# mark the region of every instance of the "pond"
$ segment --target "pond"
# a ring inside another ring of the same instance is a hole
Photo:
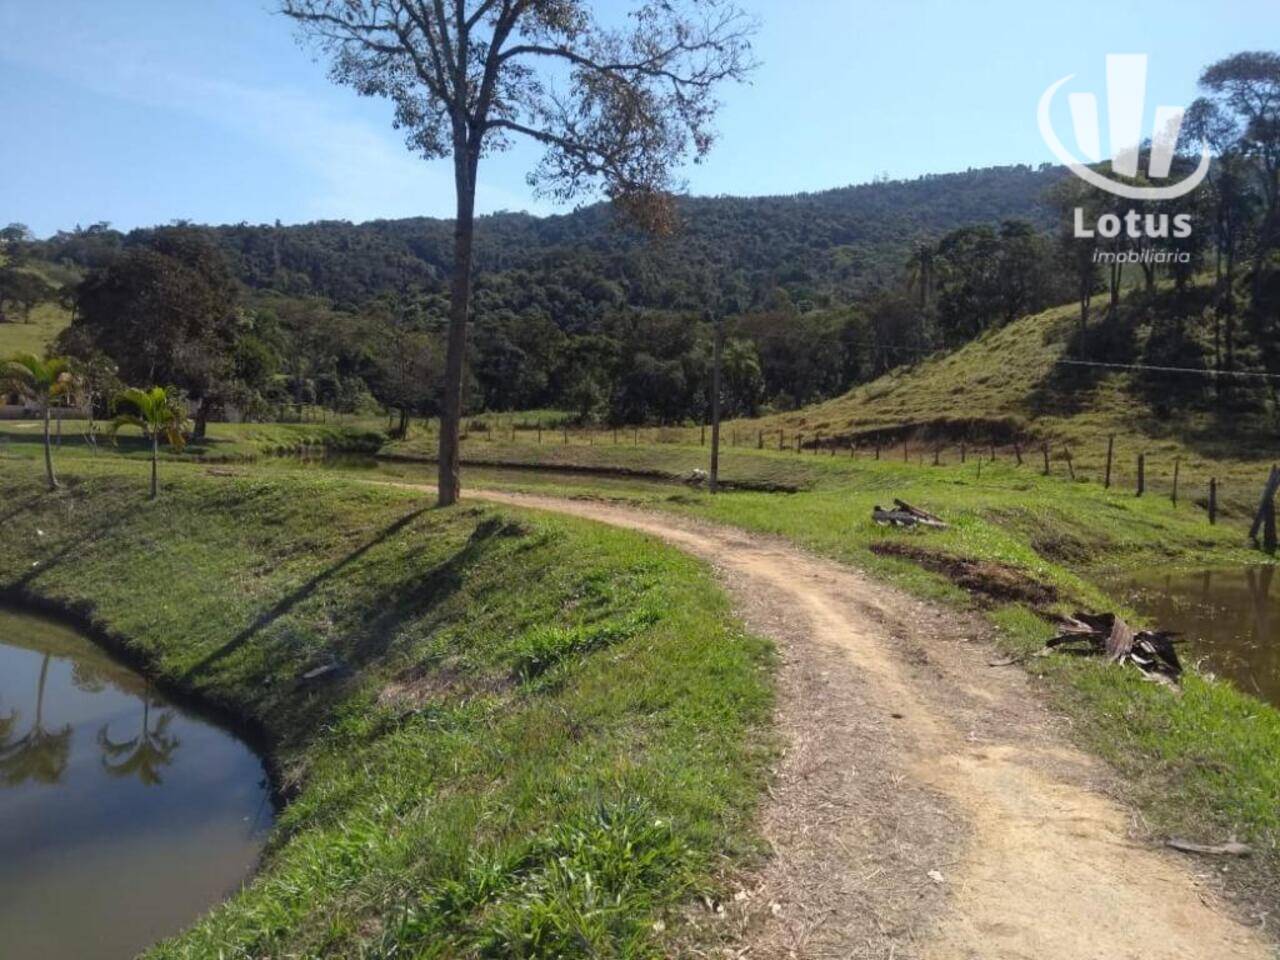
[[[1240,689],[1280,707],[1280,574],[1273,566],[1148,574],[1123,584],[1130,604],[1166,629],[1178,632],[1186,641],[1179,653],[1185,662],[1202,661],[1203,668],[1233,683]]]
[[[689,487],[677,478],[666,479],[648,476],[632,476],[620,471],[596,470],[590,471],[552,465],[510,466],[462,465],[462,481],[464,488],[545,485],[564,487],[582,486],[606,494],[615,492],[620,496],[642,493],[664,496],[688,491]],[[283,456],[281,462],[303,469],[332,470],[434,486],[437,478],[436,463],[386,459],[366,454],[330,453],[316,456]]]
[[[142,677],[115,661],[85,635],[49,619],[0,607],[0,956],[44,959],[130,958],[156,940],[178,932],[239,886],[252,871],[274,817],[263,763],[247,745],[227,731],[158,695]]]

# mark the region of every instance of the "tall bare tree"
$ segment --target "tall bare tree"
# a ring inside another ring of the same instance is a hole
[[[452,504],[460,494],[458,443],[471,282],[476,177],[480,159],[524,136],[542,144],[546,153],[528,179],[539,193],[562,201],[598,189],[648,230],[670,229],[673,176],[685,158],[704,156],[714,141],[710,125],[718,105],[714,92],[723,81],[743,79],[751,67],[750,38],[755,26],[730,0],[643,0],[622,17],[602,8],[598,17],[589,0],[282,0],[282,10],[331,60],[330,78],[365,95],[388,97],[395,105],[395,126],[405,131],[409,146],[427,158],[452,157],[456,195],[454,255],[439,451],[439,504]]]

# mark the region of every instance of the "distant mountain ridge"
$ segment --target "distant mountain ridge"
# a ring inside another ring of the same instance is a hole
[[[1051,223],[1044,192],[1065,174],[1061,167],[1013,165],[863,184],[789,196],[680,198],[681,228],[676,235],[654,242],[618,224],[608,204],[596,204],[565,214],[540,217],[524,213],[499,213],[478,218],[475,260],[477,277],[515,272],[531,283],[604,284],[606,300],[639,308],[684,309],[705,303],[705,289],[735,272],[753,293],[783,288],[793,300],[823,305],[846,300],[894,279],[914,244],[966,225],[1024,219],[1044,228]],[[363,222],[327,221],[288,226],[239,224],[212,227],[242,281],[254,288],[324,296],[344,305],[356,305],[383,293],[421,289],[442,292],[452,263],[452,221],[435,217]],[[75,234],[61,234],[49,241],[52,257],[75,259]],[[125,243],[145,238],[149,231],[140,229],[120,239]]]

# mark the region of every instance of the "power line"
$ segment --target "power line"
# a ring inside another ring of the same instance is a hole
[[[1264,379],[1280,379],[1280,374],[1252,371],[1222,370],[1207,370],[1200,368],[1193,368],[1140,364],[1130,364],[1062,358],[1054,362],[1059,364],[1157,372],[1188,374],[1211,377],[1224,376],[1250,377]]]

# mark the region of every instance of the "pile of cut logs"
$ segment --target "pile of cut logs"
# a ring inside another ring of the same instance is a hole
[[[1183,672],[1174,646],[1176,634],[1166,631],[1135,631],[1122,619],[1113,613],[1093,614],[1079,612],[1061,621],[1058,635],[1046,642],[1046,648],[1078,655],[1102,655],[1110,662],[1135,666],[1149,679],[1175,685]]]

